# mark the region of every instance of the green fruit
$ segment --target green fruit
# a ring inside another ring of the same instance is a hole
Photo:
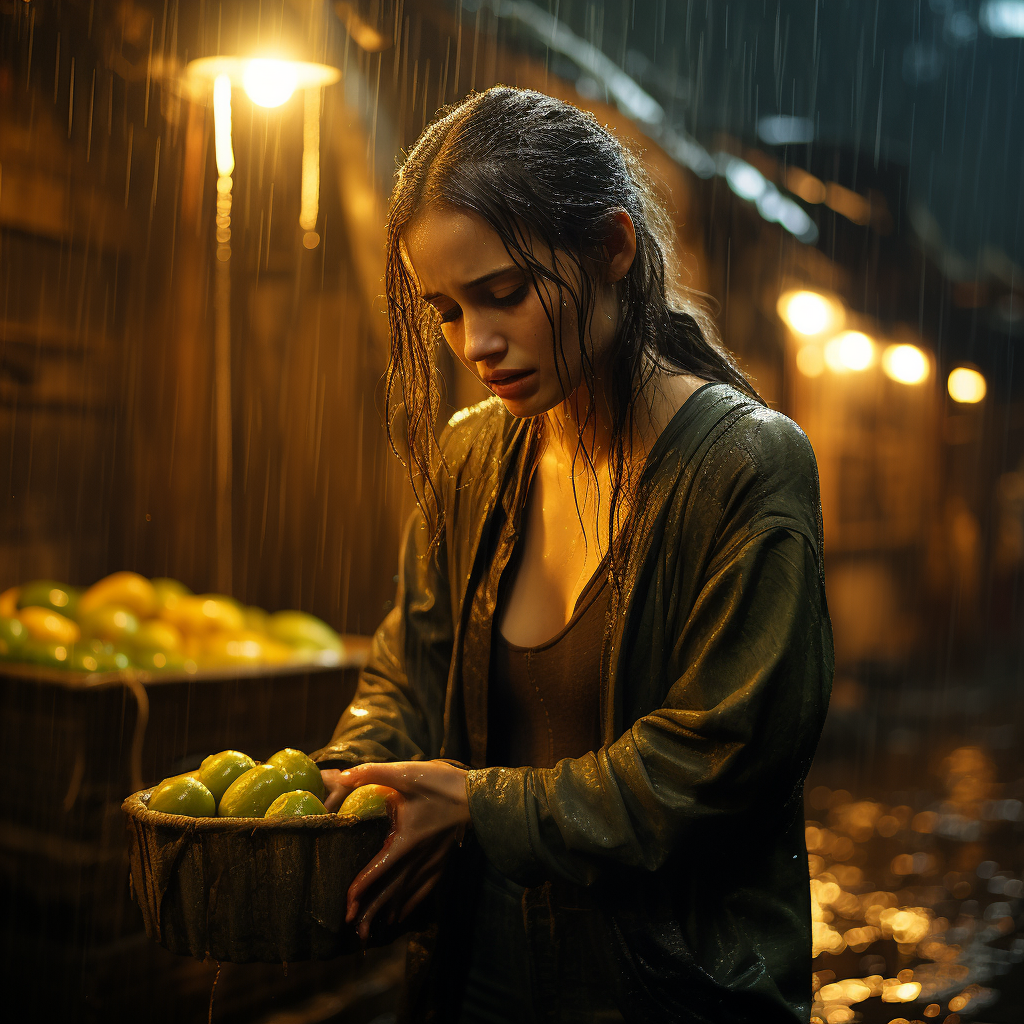
[[[327,814],[328,813],[321,800],[308,791],[297,790],[282,794],[270,806],[265,814],[265,818],[280,817],[296,817]]]
[[[103,605],[91,611],[82,613],[79,622],[83,636],[113,642],[122,642],[131,640],[139,630],[139,619],[128,607],[117,605]]]
[[[73,649],[72,645],[61,644],[53,641],[41,640],[29,638],[22,644],[18,653],[18,660],[50,668],[70,668],[69,655]]]
[[[339,635],[321,620],[304,612],[291,610],[277,612],[269,616],[266,627],[267,633],[281,642],[294,647],[313,647],[319,650],[328,650],[341,653],[342,643]]]
[[[19,608],[34,606],[44,607],[73,619],[75,615],[81,591],[77,588],[50,580],[38,580],[21,586],[17,603]]]
[[[147,671],[184,671],[186,658],[179,652],[167,651],[156,649],[135,649],[132,660],[135,665]]]
[[[368,784],[355,789],[345,799],[338,811],[338,816],[354,816],[362,820],[384,816],[388,813],[387,806],[387,799],[398,795],[394,789],[376,784]]]
[[[165,813],[184,815],[191,817],[213,817],[216,812],[216,804],[212,794],[199,780],[187,773],[166,779],[152,791],[148,805],[149,809]]]
[[[218,814],[225,817],[261,818],[276,798],[291,789],[282,771],[271,765],[265,764],[256,766],[235,779],[224,793],[219,805]]]
[[[17,618],[0,617],[0,657],[14,659],[20,650],[23,644],[28,638],[28,633],[23,623]]]
[[[199,778],[214,795],[215,799],[220,802],[226,791],[236,779],[256,766],[252,758],[242,752],[234,750],[226,750],[208,756],[203,760],[199,770]]]
[[[315,763],[304,753],[294,748],[284,748],[270,757],[266,763],[279,769],[284,775],[289,784],[289,789],[309,791],[322,800],[326,793],[320,770]]]

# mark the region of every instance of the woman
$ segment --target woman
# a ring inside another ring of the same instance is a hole
[[[389,214],[386,283],[392,339],[389,426],[399,403],[419,506],[405,536],[396,604],[375,637],[370,660],[330,745],[317,754],[334,809],[352,787],[373,782],[397,789],[392,839],[349,890],[349,914],[364,937],[416,913],[402,1014],[409,1021],[806,1021],[810,1002],[810,913],[801,788],[825,715],[832,671],[831,637],[821,574],[820,506],[813,454],[798,427],[763,404],[699,316],[666,286],[666,224],[639,165],[593,117],[550,97],[500,86],[465,100],[427,127],[399,174]],[[456,415],[438,442],[430,429],[439,407],[432,361],[440,336],[497,397]]]

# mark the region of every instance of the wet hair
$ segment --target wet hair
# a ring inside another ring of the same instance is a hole
[[[609,462],[612,490],[606,510],[610,537],[625,534],[618,507],[639,474],[629,474],[635,409],[657,369],[727,383],[761,401],[729,353],[720,344],[706,310],[687,290],[666,281],[666,264],[674,272],[671,224],[638,159],[587,111],[535,91],[497,86],[441,110],[415,143],[398,174],[388,213],[385,279],[392,355],[386,379],[386,421],[392,448],[406,451],[415,495],[435,540],[443,527],[443,507],[437,487],[438,473],[446,470],[434,431],[443,405],[436,353],[443,344],[438,313],[420,298],[403,255],[402,234],[418,212],[433,204],[478,214],[498,234],[511,258],[535,284],[550,283],[537,289],[552,328],[559,377],[566,366],[558,304],[571,303],[576,313],[583,383],[590,395],[588,419],[582,424],[573,470],[574,490],[578,457],[593,469],[584,439],[594,409],[595,369],[585,340],[595,303],[599,265],[617,213],[626,211],[634,224],[637,249],[632,265],[617,285],[621,302],[619,326],[602,369],[611,381],[610,407],[612,440]],[[537,247],[547,251],[548,261],[538,259]],[[540,432],[542,416],[530,428]],[[559,296],[549,303],[546,292]]]

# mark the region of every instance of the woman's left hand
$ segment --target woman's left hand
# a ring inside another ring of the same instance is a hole
[[[367,763],[342,772],[339,781],[353,788],[368,784],[379,784],[396,790],[399,796],[389,808],[392,819],[392,829],[383,848],[353,881],[348,891],[347,923],[357,922],[358,935],[366,942],[374,917],[389,905],[388,924],[403,920],[429,893],[440,876],[446,855],[455,841],[461,837],[470,820],[466,783],[467,772],[444,761],[408,761],[388,763]]]

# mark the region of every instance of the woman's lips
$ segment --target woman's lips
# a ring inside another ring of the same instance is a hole
[[[532,370],[520,371],[486,381],[487,386],[501,399],[510,399],[520,398],[534,391],[536,384],[536,372]]]

